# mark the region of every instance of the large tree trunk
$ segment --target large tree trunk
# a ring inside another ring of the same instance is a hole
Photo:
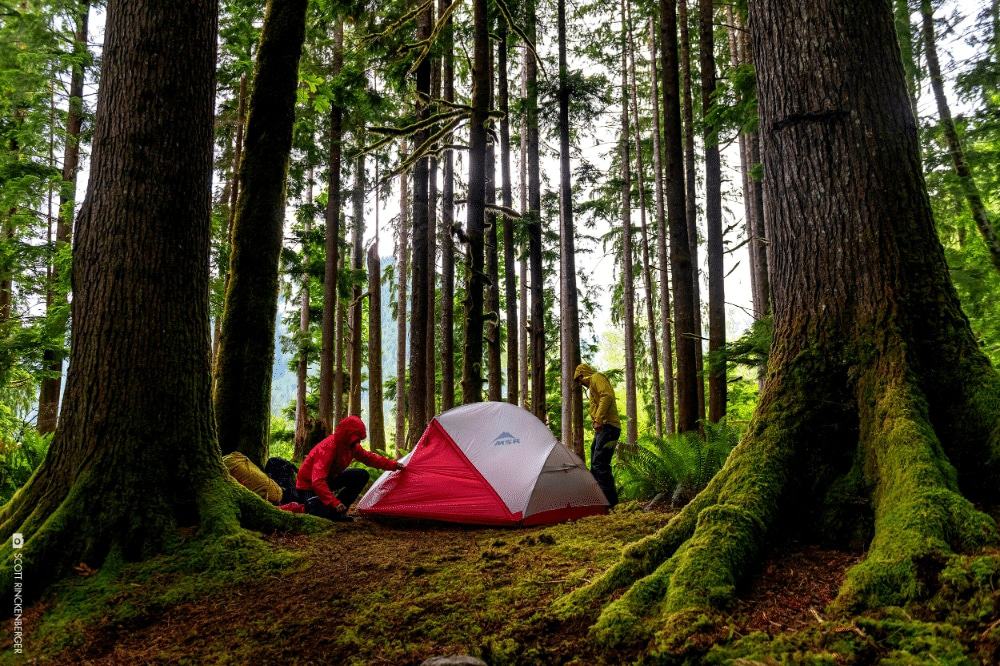
[[[578,614],[620,588],[630,587],[603,610],[593,634],[608,645],[643,638],[656,631],[654,651],[668,652],[733,599],[738,585],[754,570],[769,537],[792,533],[842,540],[847,531],[867,532],[871,539],[865,560],[848,571],[833,610],[845,612],[905,603],[934,592],[931,582],[953,552],[965,552],[1000,542],[996,524],[961,495],[958,487],[984,503],[998,500],[996,476],[1000,470],[1000,379],[980,350],[959,305],[931,217],[889,4],[881,0],[842,3],[837,0],[758,0],[750,5],[768,199],[766,223],[772,246],[775,336],[765,388],[747,435],[709,486],[657,534],[633,545],[622,560],[588,586],[562,599],[556,607],[561,616]],[[654,608],[660,616],[644,622]]]
[[[641,251],[642,271],[647,327],[647,340],[650,363],[654,418],[654,426],[658,437],[663,437],[662,400],[659,381],[659,354],[656,335],[656,321],[654,313],[655,292],[652,279],[652,269],[650,264],[644,165],[638,104],[638,94],[636,77],[634,29],[630,5],[628,11],[628,41],[630,92],[636,150],[637,178],[640,209]]]
[[[343,109],[334,102],[330,109],[330,154],[328,196],[325,219],[325,251],[324,290],[318,416],[329,432],[335,424],[335,402],[337,398],[334,388],[335,381],[334,374],[336,323],[338,304],[338,280],[341,203],[342,129]],[[343,19],[338,16],[334,30],[333,62],[330,76],[339,76],[343,63]]]
[[[282,244],[285,201],[285,183],[291,146],[298,67],[305,31],[306,0],[276,3],[272,1],[267,5],[249,109],[244,156],[240,168],[240,193],[234,227],[229,281],[225,302],[213,394],[221,451],[240,451],[262,467],[267,457],[275,323],[277,306],[279,257]]]
[[[655,23],[651,18],[649,29],[649,44],[652,110],[653,118],[653,167],[655,183],[658,275],[662,349],[665,414],[665,432],[670,433],[675,432],[675,385],[673,375],[673,351],[671,313],[669,287],[670,273],[666,239],[668,232],[664,203],[663,180],[663,168],[658,74],[656,64]]]
[[[620,0],[622,26],[621,31],[621,153],[622,175],[622,269],[623,315],[625,346],[624,352],[625,368],[626,442],[632,446],[636,445],[638,437],[637,428],[636,372],[635,349],[635,327],[634,284],[631,208],[631,169],[629,103],[630,98],[628,80],[628,47],[627,36],[629,28],[626,10],[627,0]]]
[[[486,188],[487,126],[491,83],[489,77],[489,38],[486,0],[473,0],[474,26],[474,55],[472,69],[473,88],[472,93],[472,115],[470,123],[468,192],[466,234],[467,238],[466,265],[467,282],[465,304],[465,327],[462,375],[462,403],[480,402],[482,398],[483,320],[483,303],[485,282],[484,265],[484,231]]]
[[[350,377],[349,414],[360,416],[362,403],[361,394],[362,385],[363,335],[363,296],[362,285],[355,281],[352,291],[350,322]],[[352,237],[352,269],[356,276],[364,269],[364,251],[363,246],[365,190],[365,162],[364,153],[359,151],[355,160],[353,202]],[[363,135],[357,139],[358,148],[363,145]]]
[[[528,52],[525,57],[526,77],[526,122],[528,189],[528,212],[526,220],[531,277],[530,288],[530,320],[529,329],[531,352],[531,384],[532,412],[542,420],[546,420],[545,361],[545,338],[543,293],[544,283],[542,245],[541,186],[539,150],[538,95],[537,64],[533,53]],[[535,0],[527,0],[525,8],[527,25],[527,35],[532,44],[537,44],[536,9]]]
[[[56,254],[71,242],[76,187],[79,164],[79,145],[83,113],[84,58],[87,52],[87,38],[90,1],[82,0],[77,8],[74,50],[81,61],[73,65],[70,84],[61,185],[54,247]],[[47,434],[56,430],[64,351],[61,344],[58,348],[44,350],[43,363],[52,376],[43,379],[40,386],[37,426],[38,433]],[[52,260],[46,304],[47,315],[52,316],[57,309],[65,311],[67,298],[58,287],[60,280],[58,262]],[[57,328],[64,331],[67,323],[65,317],[60,317]]]
[[[663,73],[664,132],[667,196],[667,209],[670,231],[670,262],[674,300],[676,364],[677,372],[677,428],[680,433],[696,430],[699,417],[699,374],[696,347],[700,348],[700,338],[696,341],[696,288],[689,233],[693,227],[690,213],[694,211],[693,186],[685,192],[684,157],[681,129],[681,123],[677,23],[674,0],[660,0],[660,54]],[[689,186],[693,181],[694,173],[692,165],[688,172]],[[693,165],[693,153],[689,162]],[[679,0],[682,7],[685,0]],[[688,110],[685,102],[685,116]]]
[[[709,293],[709,348],[710,358],[708,419],[713,422],[719,421],[726,413],[727,388],[725,359],[720,357],[724,352],[726,336],[725,325],[724,254],[722,224],[721,177],[721,162],[718,141],[718,132],[714,122],[715,64],[714,51],[713,0],[699,0],[699,41],[705,161],[706,203],[706,220],[708,243]]]
[[[45,459],[25,486],[0,511],[3,569],[0,587],[8,599],[14,598],[15,559],[10,536],[17,531],[25,538],[16,558],[32,580],[19,591],[29,603],[53,581],[81,562],[97,568],[112,551],[129,560],[151,555],[179,537],[177,527],[198,526],[208,539],[236,536],[240,525],[272,528],[292,517],[270,509],[260,498],[228,481],[219,457],[212,410],[208,286],[216,24],[216,3],[202,0],[180,4],[111,0],[107,6],[103,64],[88,191],[77,222],[73,254],[72,349],[62,416]],[[171,57],[153,58],[150,54],[169,53]]]
[[[431,415],[427,413],[427,370],[426,341],[429,323],[428,314],[428,291],[430,287],[430,278],[427,274],[428,260],[428,161],[426,157],[418,158],[413,167],[412,209],[411,306],[410,339],[410,372],[409,429],[406,448],[413,448]],[[431,59],[426,55],[416,67],[417,116],[420,121],[429,118],[429,105],[424,99],[430,95]],[[429,4],[419,14],[417,22],[417,40],[429,39],[432,27],[433,7]],[[414,133],[413,144],[415,149],[423,144],[428,138],[428,131],[423,129]]]
[[[519,369],[517,287],[515,276],[516,251],[514,230],[515,220],[510,217],[503,217],[504,270],[504,282],[506,322],[507,401],[515,405],[519,404]],[[498,54],[498,106],[501,114],[500,127],[501,176],[502,180],[501,201],[502,205],[509,210],[513,210],[510,147],[509,88],[507,73],[508,61],[508,34],[506,21],[502,19],[499,23]]]
[[[440,232],[441,256],[441,369],[441,410],[446,411],[454,407],[455,385],[454,348],[454,244],[452,230],[454,223],[454,151],[449,149],[444,152],[442,176],[442,206]],[[449,17],[442,32],[443,64],[442,91],[443,99],[447,102],[455,102],[454,83],[454,54],[453,19]],[[443,13],[449,5],[448,0],[440,0],[439,13]],[[453,143],[453,134],[449,133],[444,140],[449,145]]]
[[[566,13],[565,0],[557,0],[557,18],[559,73],[559,130],[560,152],[560,321],[561,343],[561,395],[569,398],[563,400],[561,418],[563,443],[574,450],[582,458],[584,454],[582,423],[582,390],[573,380],[575,369],[581,362],[578,303],[575,262],[575,231],[573,212],[570,159],[569,99],[570,95],[567,55]]]
[[[978,188],[970,169],[945,95],[943,79],[938,59],[934,31],[933,9],[930,0],[921,0],[921,10],[926,59],[938,112],[953,164],[974,221],[982,236],[995,269],[1000,273],[1000,239],[993,221],[989,217]]]
[[[396,274],[398,279],[397,304],[397,340],[395,438],[396,452],[404,451],[406,446],[405,425],[408,390],[406,389],[407,309],[408,252],[409,221],[408,217],[409,207],[409,174],[404,172],[400,176],[400,211],[398,221]],[[404,141],[400,147],[399,161],[406,161],[406,145]]]

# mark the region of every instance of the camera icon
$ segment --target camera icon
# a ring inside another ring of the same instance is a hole
[[[12,535],[12,547],[15,549],[20,549],[23,547],[24,539],[22,533],[17,532]]]

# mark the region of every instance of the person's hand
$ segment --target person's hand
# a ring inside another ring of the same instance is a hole
[[[399,461],[397,461],[395,465],[395,470],[400,471],[404,470],[407,466],[405,464]]]
[[[348,510],[348,508],[345,504],[341,503],[336,506],[334,510],[338,513],[341,514],[346,514]]]

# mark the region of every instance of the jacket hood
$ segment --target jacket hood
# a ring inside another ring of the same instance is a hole
[[[574,374],[574,381],[584,381],[589,382],[590,377],[596,372],[594,368],[588,364],[582,363],[576,367]]]
[[[334,435],[335,442],[338,447],[350,445],[353,442],[363,440],[367,435],[366,428],[364,423],[360,417],[352,415],[340,421],[335,430]]]

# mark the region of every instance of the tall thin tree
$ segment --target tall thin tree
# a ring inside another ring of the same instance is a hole
[[[626,8],[627,0],[621,0],[621,33],[620,37],[621,53],[621,127],[622,201],[621,205],[622,225],[622,287],[625,346],[625,369],[626,439],[628,444],[635,445],[638,439],[636,385],[634,279],[633,260],[631,206],[631,157],[630,144],[631,138],[629,104],[630,99],[628,79],[628,36],[629,25]]]
[[[529,48],[525,55],[526,78],[526,117],[528,196],[528,213],[526,219],[528,242],[528,252],[531,275],[530,284],[530,321],[529,328],[531,352],[531,382],[532,412],[544,421],[547,412],[545,385],[545,338],[543,294],[544,284],[542,245],[541,184],[539,148],[538,67],[533,51]],[[537,44],[536,0],[527,0],[525,6],[528,41],[533,45]]]
[[[77,5],[75,19],[76,23],[73,46],[76,58],[71,72],[63,154],[63,160],[54,250],[56,254],[71,242],[77,179],[79,168],[80,143],[83,114],[83,96],[90,0],[83,0]],[[44,349],[43,362],[50,374],[42,380],[40,388],[37,424],[37,431],[43,434],[52,432],[56,430],[64,353],[61,344],[58,349]],[[66,297],[57,286],[60,279],[58,262],[52,261],[46,297],[46,311],[50,313],[66,307]],[[66,321],[64,317],[58,322],[60,331],[65,328]]]
[[[984,241],[995,269],[1000,272],[1000,239],[994,221],[990,219],[978,188],[969,166],[946,96],[937,50],[934,27],[933,7],[930,0],[921,0],[920,4],[926,57],[930,80],[942,127],[956,174],[976,225]]]
[[[448,147],[443,154],[440,234],[441,258],[441,316],[440,320],[441,358],[441,408],[443,412],[454,407],[455,385],[454,346],[454,302],[455,266],[452,228],[455,222],[454,213],[454,151]],[[446,103],[455,103],[454,78],[454,48],[453,19],[449,16],[442,31],[443,67],[442,82],[442,96]],[[438,13],[443,14],[450,3],[446,0],[440,0]],[[450,145],[455,140],[450,132],[443,140]]]
[[[699,417],[698,386],[699,382],[696,361],[695,292],[686,201],[684,170],[684,152],[681,130],[681,122],[677,22],[674,0],[660,0],[660,54],[663,77],[664,137],[667,195],[667,209],[670,231],[671,278],[674,298],[675,343],[677,366],[677,428],[680,433],[696,430]]]
[[[469,166],[466,234],[467,238],[466,265],[467,282],[465,304],[465,327],[462,375],[462,398],[464,403],[480,402],[482,393],[483,328],[483,304],[485,280],[484,265],[484,233],[486,190],[487,128],[491,82],[489,78],[489,44],[487,0],[473,0],[474,41],[472,105],[473,109],[469,132]]]
[[[338,280],[341,196],[342,138],[343,108],[333,99],[329,114],[330,131],[328,195],[325,217],[325,251],[321,354],[318,417],[329,427],[335,425],[335,404],[334,373],[336,338],[336,316],[338,305]],[[331,76],[335,79],[339,76],[343,67],[343,18],[338,16],[335,22]]]
[[[517,286],[515,274],[515,265],[517,254],[514,229],[516,222],[511,216],[504,216],[503,221],[505,317],[506,329],[507,401],[514,405],[519,404],[519,366],[520,360],[518,339],[519,335]],[[498,109],[500,113],[500,147],[502,184],[501,189],[501,203],[508,211],[513,209],[511,170],[509,86],[507,73],[508,61],[508,31],[506,21],[500,20],[498,31]]]
[[[395,437],[395,445],[398,452],[406,449],[406,430],[407,398],[409,394],[406,388],[407,358],[407,303],[409,236],[409,174],[404,172],[399,176],[400,192],[397,243],[396,273],[397,279],[397,306],[396,310],[397,328]],[[399,157],[401,162],[406,161],[406,140],[400,144]]]
[[[363,133],[356,132],[356,142],[359,149],[355,158],[354,173],[354,188],[352,194],[352,278],[353,282],[349,324],[351,340],[349,369],[350,375],[349,414],[360,416],[362,403],[363,333],[363,295],[360,273],[365,269],[363,247],[365,199],[365,157],[360,148],[363,144]]]
[[[381,265],[379,253],[379,216],[380,200],[378,187],[379,181],[379,169],[376,163],[374,183],[376,183],[375,196],[374,238],[367,252],[368,289],[369,293],[368,340],[368,430],[371,449],[385,452],[385,429],[383,409],[382,346],[382,320]]]
[[[559,76],[559,90],[560,200],[560,305],[561,393],[563,397],[561,418],[562,442],[582,457],[584,453],[583,435],[582,390],[573,380],[575,369],[581,361],[578,302],[575,261],[575,228],[574,224],[570,160],[570,138],[569,115],[570,90],[567,49],[566,0],[557,0],[557,21]]]
[[[721,190],[721,163],[715,107],[714,9],[712,0],[699,0],[699,43],[705,164],[706,202],[706,220],[708,243],[709,291],[709,348],[710,358],[709,381],[709,406],[708,417],[711,422],[718,422],[726,412],[727,387],[724,355],[726,335],[725,320],[724,257]]]

